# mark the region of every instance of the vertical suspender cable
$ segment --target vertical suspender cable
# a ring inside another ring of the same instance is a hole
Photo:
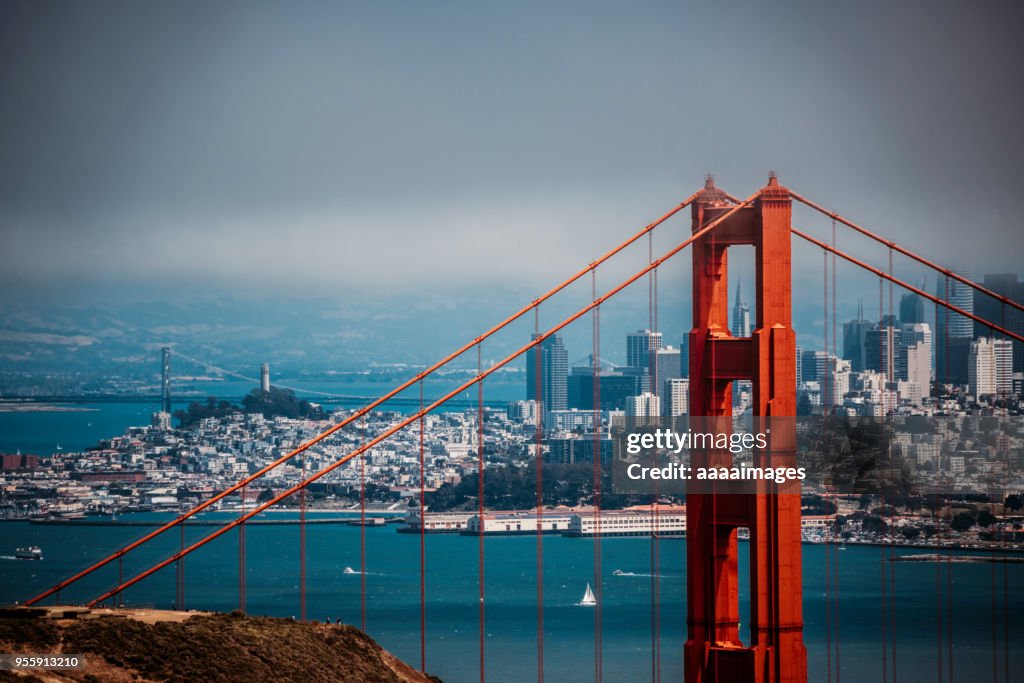
[[[942,654],[943,650],[942,637],[942,606],[941,583],[941,576],[942,562],[936,561],[935,565],[936,597],[936,643],[937,649],[936,653],[937,679],[938,683],[943,683],[943,669]]]
[[[660,575],[659,500],[658,481],[654,481],[655,491],[652,497],[650,551],[651,549],[651,596],[652,622],[651,626],[652,650],[652,682],[660,683]],[[658,331],[658,316],[657,267],[649,273],[649,327],[653,334]],[[667,398],[663,391],[663,380],[659,375],[659,369],[657,359],[657,350],[652,350],[650,360],[651,379],[653,386],[653,394],[659,398],[659,404],[662,408],[661,414],[665,416],[664,402]],[[654,262],[653,243],[653,233],[648,233],[648,254],[649,264]]]
[[[998,683],[998,638],[997,621],[998,617],[997,602],[997,571],[995,562],[990,561],[991,572],[991,618],[992,664],[992,679],[993,683]]]
[[[882,645],[882,683],[888,683],[888,649],[887,612],[888,606],[887,599],[886,554],[885,547],[881,546],[880,570],[881,578],[881,605],[882,621],[881,625]],[[888,395],[889,386],[887,380],[888,375],[885,366],[885,354],[882,336],[884,332],[884,283],[882,277],[879,278],[878,323],[879,355],[879,375],[883,377],[882,384],[881,399],[883,403],[883,409],[887,415],[889,402]]]
[[[360,617],[361,629],[365,634],[367,621],[366,604],[366,573],[367,569],[366,556],[366,517],[365,512],[366,508],[365,471],[367,452],[363,451],[359,457],[360,474],[359,478],[360,484]],[[366,444],[366,416],[362,418],[361,447]]]
[[[484,544],[485,534],[479,533],[478,540],[479,587],[479,670],[481,683],[485,681],[485,557]],[[484,518],[484,501],[485,497],[484,474],[485,469],[483,439],[483,380],[477,382],[478,394],[477,426],[478,474],[478,518],[482,525]],[[478,374],[482,374],[482,351],[481,344],[477,343]]]
[[[834,546],[832,552],[832,560],[833,578],[832,582],[833,594],[832,615],[835,638],[835,671],[836,683],[840,683],[841,679],[840,660],[840,635],[839,602],[840,591],[839,586],[839,560],[840,554]],[[836,252],[832,251],[832,328],[833,358],[838,358],[837,326],[837,267]],[[832,218],[832,244],[834,251],[837,247],[836,240],[836,219]],[[834,491],[833,498],[833,503],[838,514],[837,498]]]
[[[185,559],[182,555],[177,562],[177,581],[178,585],[177,604],[177,609],[182,610],[186,610],[185,601]],[[184,521],[179,527],[179,551],[184,550]]]
[[[306,507],[306,487],[300,489],[299,500],[299,561],[300,621],[304,623],[307,619],[307,595],[306,590],[307,568]],[[301,468],[303,480],[306,476],[306,454],[303,454]]]
[[[421,414],[419,421],[419,472],[420,476],[419,505],[420,522],[419,537],[420,545],[419,549],[420,575],[420,632],[421,672],[426,673],[426,608],[425,604],[426,594],[425,542],[425,416]],[[424,399],[424,389],[422,378],[419,382],[419,396],[420,412],[423,413]]]
[[[593,550],[595,606],[594,615],[594,631],[595,683],[601,683],[603,676],[602,612],[603,597],[601,559],[601,451],[602,419],[600,381],[600,305],[593,307],[592,318],[592,331],[593,403],[594,413],[592,462],[593,466],[593,505],[594,539]],[[597,301],[596,267],[591,271],[592,279],[592,300]]]
[[[537,612],[536,618],[537,628],[537,683],[543,683],[544,677],[544,584],[543,537],[543,438],[544,434],[543,385],[543,355],[541,345],[537,345],[533,350],[534,356],[534,386],[535,448],[534,459],[536,471],[536,503],[537,507],[536,532],[536,590]],[[540,335],[539,305],[534,307],[534,336]]]
[[[1002,564],[1003,572],[1003,637],[1004,683],[1009,683],[1009,625],[1008,576],[1008,563],[1006,555],[1005,496],[1004,494],[1004,506],[1003,510],[1004,522],[1000,529],[1000,540],[1003,552]],[[1006,329],[1006,306],[1004,301],[1001,305],[1001,326]],[[1009,467],[1009,453],[1007,453],[1007,464]],[[1011,364],[1013,350],[1011,346]]]
[[[717,366],[715,360],[716,352],[708,353],[711,349],[710,339],[712,332],[709,327],[703,350],[703,357],[711,356],[711,387],[710,392],[715,406],[710,412],[716,414],[716,419],[722,407],[718,402],[718,379]],[[712,639],[718,640],[718,607],[716,597],[720,588],[717,574],[713,569],[710,579],[712,594],[712,599],[706,600],[707,608],[710,612],[707,622],[712,630]],[[711,550],[712,562],[718,562],[718,495],[713,493],[711,497]],[[715,241],[715,234],[713,231],[709,237],[711,241],[711,258],[718,272],[721,267],[721,261]],[[731,416],[732,408],[732,388],[730,383],[729,396],[729,410]],[[716,666],[715,673],[715,683],[721,683],[719,679],[719,671]],[[728,291],[728,279],[725,286]],[[715,311],[708,311],[713,316]]]
[[[889,614],[891,622],[892,652],[892,681],[896,683],[897,677],[896,585],[895,538],[895,520],[896,512],[895,499],[890,507],[890,555],[889,560],[890,582],[890,607]],[[890,382],[892,387],[896,387],[895,362],[896,357],[895,342],[895,332],[894,287],[892,280],[893,274],[893,251],[891,246],[888,251],[889,289],[889,305],[888,360],[890,371]],[[888,439],[889,459],[890,463],[892,456],[892,439]],[[895,408],[895,390],[894,393],[893,407]]]
[[[955,678],[954,671],[953,640],[952,594],[952,567],[951,554],[946,554],[947,578],[947,591],[946,595],[947,603],[947,651],[949,675],[949,679],[950,683],[954,683]],[[952,502],[950,499],[950,520],[952,515]]]
[[[832,626],[831,571],[832,543],[826,543],[824,548],[825,562],[825,603],[826,657],[827,679],[828,683],[832,682],[833,661],[832,656]],[[829,344],[829,274],[828,251],[823,249],[823,328],[824,350],[826,356],[825,371],[827,377],[831,377],[834,370],[833,361],[829,356],[830,349]],[[831,395],[825,382],[825,377],[819,377],[822,396],[822,406],[825,420],[829,412],[825,397]]]
[[[238,558],[239,562],[238,575],[239,611],[245,614],[246,608],[246,525],[244,522],[238,525],[239,532],[238,537],[239,544],[238,551]],[[247,486],[243,486],[241,490],[241,497],[243,510],[246,499]]]

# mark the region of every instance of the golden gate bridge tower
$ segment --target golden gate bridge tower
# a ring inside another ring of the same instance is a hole
[[[754,418],[764,424],[772,417],[767,450],[755,454],[755,466],[790,466],[795,464],[796,348],[791,312],[791,197],[773,173],[753,204],[739,207],[709,179],[691,206],[693,233],[697,233],[710,222],[724,218],[715,230],[699,238],[692,244],[693,328],[689,335],[690,363],[690,412],[701,425],[701,431],[732,432],[732,381],[751,380]],[[713,681],[748,681],[760,683],[794,683],[806,681],[806,650],[802,641],[800,494],[769,489],[771,482],[762,482],[757,493],[712,492],[688,494],[687,587],[688,638],[683,648],[687,683],[709,683]],[[732,337],[728,315],[728,248],[735,245],[752,245],[755,249],[756,323],[750,338]],[[737,532],[744,527],[750,531],[751,643],[743,644],[740,639]],[[693,453],[693,466],[731,466],[730,451],[707,450]]]

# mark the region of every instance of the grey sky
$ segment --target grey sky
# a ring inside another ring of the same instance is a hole
[[[236,290],[273,286],[339,288],[453,286],[484,282],[521,284],[539,290],[689,194],[711,169],[724,187],[744,196],[763,184],[768,169],[777,169],[784,183],[935,258],[971,263],[976,271],[1018,270],[1023,252],[1017,211],[1023,152],[1019,2],[889,2],[693,3],[565,2],[447,3],[7,2],[0,7],[0,278],[8,294],[40,287],[142,284],[191,278]]]

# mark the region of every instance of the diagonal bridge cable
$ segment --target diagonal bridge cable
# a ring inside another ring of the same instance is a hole
[[[927,299],[952,311],[968,318],[989,328],[994,331],[1007,336],[1019,342],[1024,343],[1024,336],[1020,335],[964,309],[941,299],[890,274],[848,254],[795,228],[790,228],[793,234],[866,270],[879,277]]]
[[[749,205],[761,195],[759,191],[750,197],[709,222],[678,245],[593,301],[489,368],[447,393],[419,411],[407,417],[368,442],[312,475],[282,492],[243,515],[146,570],[123,582],[88,603],[88,607],[94,607],[203,546],[323,477],[431,412],[462,392],[470,388],[583,316],[599,307],[603,303],[666,262],[695,241],[708,234],[716,227],[743,208]],[[295,452],[301,452],[318,441],[322,437],[317,437],[300,446]],[[598,265],[595,261],[584,272],[593,272]],[[482,337],[474,341],[470,346],[475,345]],[[530,307],[537,305],[540,301],[535,301]],[[116,552],[110,559],[117,558]]]
[[[790,190],[790,196],[795,200],[875,241],[887,246],[890,250],[895,251],[964,285],[995,299],[1005,306],[1009,306],[1024,313],[1024,303],[1018,302],[958,274],[952,270],[939,265],[847,219],[835,212],[830,211],[818,204]]]
[[[122,548],[25,602],[25,606],[30,606],[56,593],[79,580],[183,522],[247,485],[350,424],[419,382],[471,349],[479,342],[497,333],[583,277],[646,235],[693,202],[700,192],[692,194],[679,204],[591,263],[491,328],[479,337],[467,343],[406,381],[305,443],[176,518]],[[175,354],[194,362],[198,361],[171,350]]]

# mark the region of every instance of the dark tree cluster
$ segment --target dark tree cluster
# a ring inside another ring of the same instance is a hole
[[[206,402],[192,402],[186,410],[175,411],[174,416],[182,427],[190,427],[207,418],[222,418],[236,412],[259,413],[268,418],[279,416],[291,418],[300,418],[319,419],[324,416],[321,408],[296,397],[293,391],[272,386],[270,391],[265,392],[260,389],[254,389],[244,397],[241,407],[227,400],[218,400],[214,397],[208,397]]]
[[[297,398],[292,390],[271,386],[270,390],[266,392],[256,388],[243,398],[243,408],[246,413],[261,413],[268,418],[278,416],[290,418],[306,418],[319,419],[322,415],[322,410],[308,402]]]

